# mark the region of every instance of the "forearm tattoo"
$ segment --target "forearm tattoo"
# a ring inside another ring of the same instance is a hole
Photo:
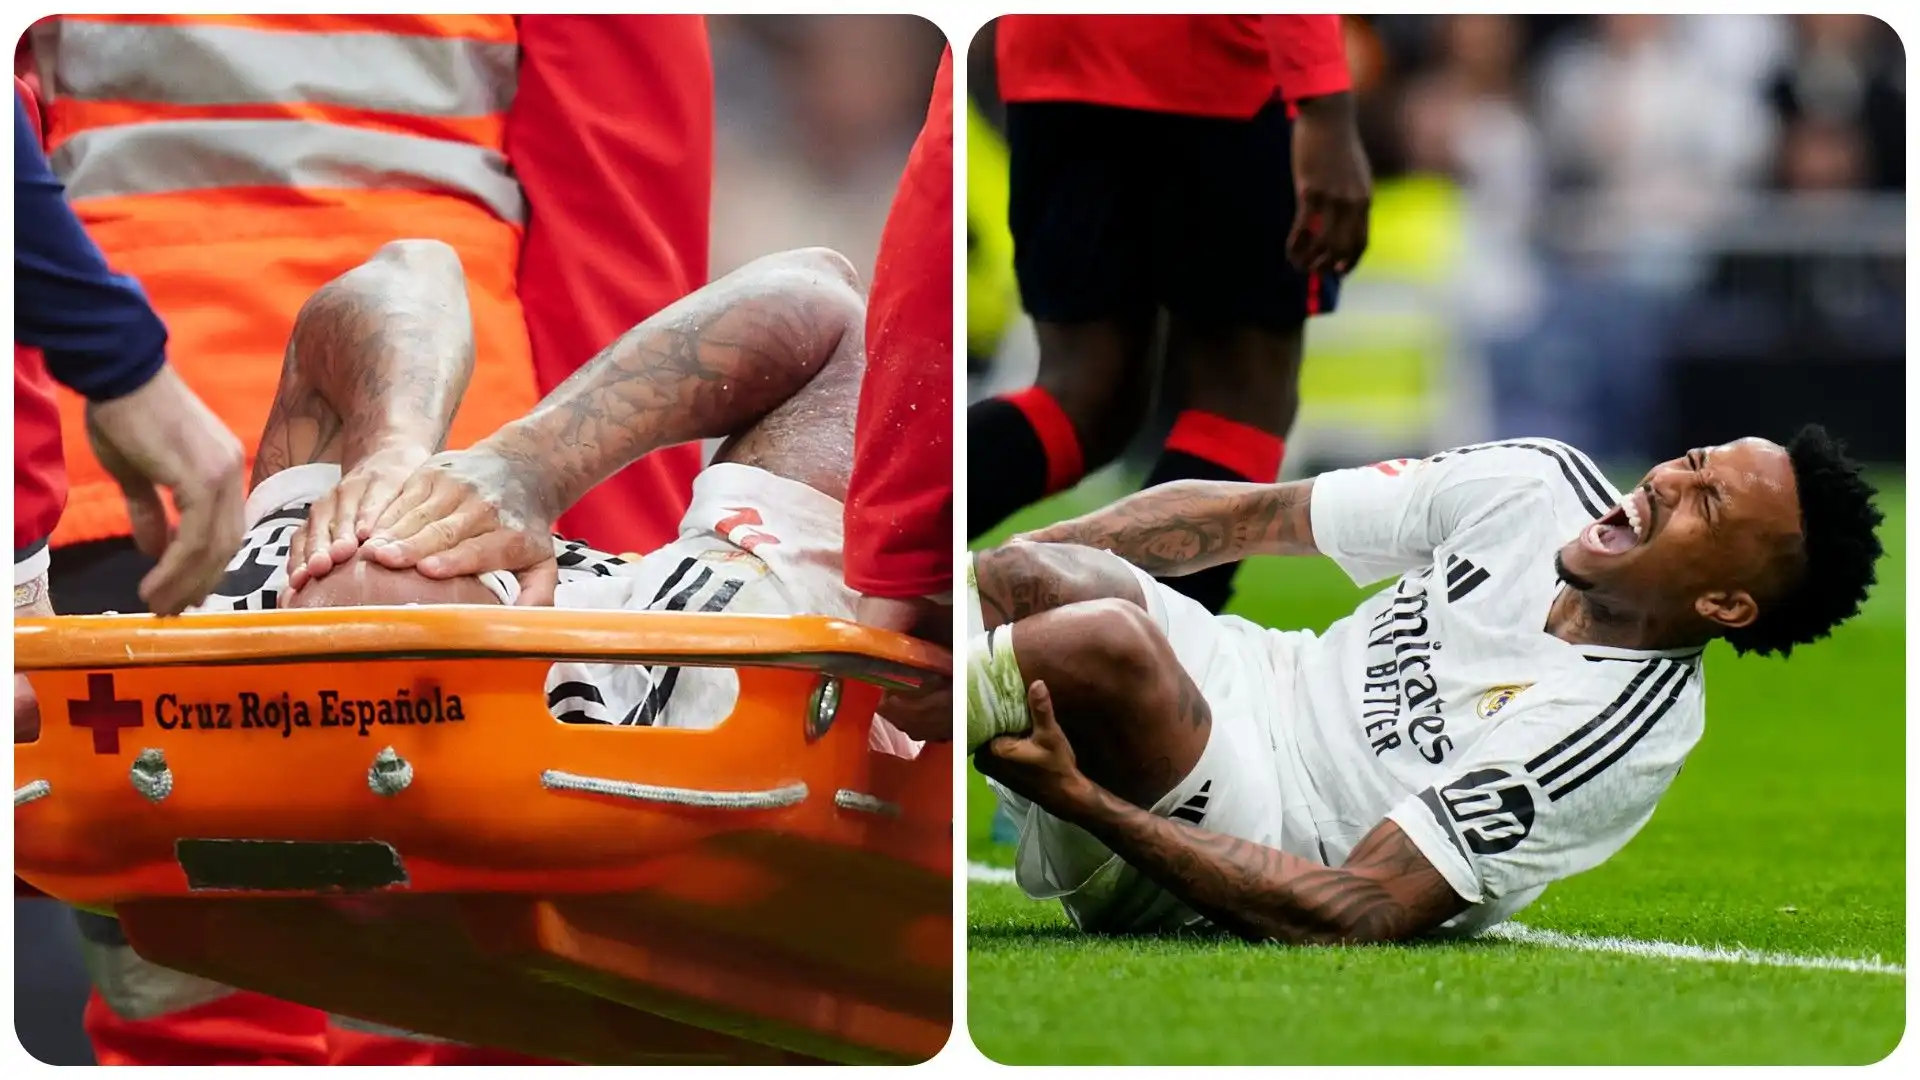
[[[1071,543],[1014,543],[976,553],[972,563],[973,578],[988,628],[1008,624],[1048,610],[1083,601],[1107,598],[1126,600],[1144,608],[1147,604],[1136,575],[1116,556]]]
[[[789,398],[819,370],[860,316],[861,302],[850,284],[833,273],[776,259],[754,263],[673,305],[629,331],[552,392],[534,411],[487,440],[520,476],[538,477],[550,514],[557,515],[601,481],[652,450],[685,442],[732,435]]]
[[[1429,932],[1467,906],[1408,837],[1389,821],[1368,834],[1341,868],[1331,868],[1271,848],[1155,816],[1102,791],[1095,796],[1097,805],[1081,824],[1133,866],[1220,927],[1249,940],[1305,944],[1363,943],[1401,940]]]
[[[429,455],[443,445],[473,368],[475,348],[464,275],[457,256],[446,246],[422,241],[400,241],[318,290],[300,311],[288,347],[281,383],[265,427],[255,469],[255,481],[291,465],[333,460],[348,468],[382,446],[403,445]]]
[[[1044,531],[1045,539],[1077,543],[1110,551],[1155,576],[1177,576],[1232,562],[1250,555],[1302,555],[1315,553],[1310,518],[1311,481],[1266,485],[1183,480],[1150,488],[1104,509]]]

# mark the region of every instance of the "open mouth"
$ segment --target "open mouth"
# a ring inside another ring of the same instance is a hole
[[[1591,553],[1607,556],[1618,555],[1631,550],[1646,542],[1652,522],[1652,508],[1643,490],[1635,489],[1607,514],[1587,527],[1581,535],[1581,542]]]

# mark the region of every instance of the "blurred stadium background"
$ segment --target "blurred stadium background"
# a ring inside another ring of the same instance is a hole
[[[1376,180],[1370,250],[1343,289],[1338,312],[1310,323],[1300,419],[1287,456],[1291,472],[1517,434],[1559,437],[1603,461],[1644,464],[1683,447],[1820,420],[1874,460],[1904,459],[1905,54],[1895,32],[1869,16],[1471,16],[1349,16],[1349,54]],[[1036,347],[1018,311],[1005,219],[1005,173],[989,26],[969,52],[970,367],[976,396],[1030,382]]]
[[[1504,436],[1551,435],[1588,450],[1619,483],[1680,450],[1753,433],[1784,437],[1805,421],[1825,423],[1872,465],[1887,520],[1879,582],[1858,619],[1785,663],[1710,648],[1708,732],[1647,829],[1604,867],[1558,885],[1519,918],[1536,940],[1342,950],[1247,949],[1229,941],[1089,938],[1070,931],[1057,905],[1027,902],[1010,883],[1014,835],[982,779],[969,769],[969,1027],[978,1048],[1002,1064],[1434,1064],[1867,1063],[1889,1054],[1905,1030],[1905,53],[1891,29],[1866,16],[1349,16],[1345,25],[1376,187],[1369,252],[1343,288],[1338,312],[1309,324],[1301,410],[1286,462],[1292,476]],[[1013,279],[989,26],[970,48],[968,358],[975,397],[1029,383],[1036,354]],[[1325,560],[1255,559],[1243,566],[1231,611],[1268,626],[1321,628],[1351,612],[1362,594]],[[1016,516],[980,544],[1092,509],[1135,488],[1166,431],[1162,426],[1110,470]],[[1784,966],[1676,961],[1538,945],[1538,933],[1774,951]]]
[[[935,25],[912,16],[728,16],[708,18],[715,79],[716,136],[710,273],[715,278],[762,254],[799,246],[822,245],[838,249],[870,280],[884,221],[909,150],[926,117],[932,80],[946,39]],[[16,1032],[29,1053],[49,1064],[92,1064],[92,1057],[79,1025],[88,982],[79,967],[70,914],[50,901],[16,902],[14,990]]]

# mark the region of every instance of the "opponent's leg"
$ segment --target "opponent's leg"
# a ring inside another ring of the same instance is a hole
[[[1117,456],[1144,420],[1152,386],[1154,325],[1157,317],[1142,209],[1152,181],[1140,152],[1145,113],[1078,103],[1039,102],[1008,105],[1009,225],[1015,241],[1015,268],[1024,309],[1036,320],[1041,357],[1035,386],[975,403],[968,411],[969,470],[975,480],[968,494],[969,533],[977,538],[1023,506],[1070,486]]]
[[[1298,412],[1298,382],[1303,336],[1300,324],[1275,330],[1249,323],[1234,324],[1174,317],[1170,320],[1169,357],[1176,358],[1183,383],[1184,405],[1144,486],[1184,480],[1272,483],[1278,480],[1287,436]],[[1237,562],[1163,580],[1166,584],[1218,614],[1230,600]]]
[[[1187,479],[1271,483],[1278,479],[1288,437],[1297,415],[1304,326],[1310,316],[1331,310],[1337,298],[1338,280],[1302,274],[1285,260],[1285,246],[1296,208],[1291,170],[1291,125],[1284,106],[1275,102],[1247,121],[1182,116],[1167,125],[1177,160],[1194,164],[1171,170],[1172,197],[1158,207],[1158,262],[1170,268],[1165,287],[1169,313],[1168,370],[1178,373],[1182,410],[1147,481],[1149,485]],[[1164,581],[1216,613],[1229,602],[1236,563]]]

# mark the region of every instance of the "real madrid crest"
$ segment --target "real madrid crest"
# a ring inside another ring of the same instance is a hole
[[[1477,715],[1483,719],[1490,719],[1502,710],[1515,698],[1533,684],[1499,685],[1486,691],[1479,700],[1477,707]]]

